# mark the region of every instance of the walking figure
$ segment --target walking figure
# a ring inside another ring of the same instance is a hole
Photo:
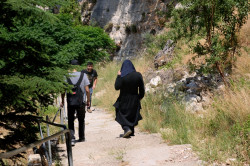
[[[96,70],[93,69],[93,64],[92,62],[88,62],[87,65],[87,69],[83,70],[82,69],[82,73],[85,73],[87,76],[89,80],[90,84],[89,83],[90,99],[90,104],[87,109],[88,112],[91,113],[92,113],[91,107],[92,97],[93,92],[96,87],[98,74],[97,74]],[[84,99],[86,99],[86,94],[85,92]]]
[[[134,128],[137,124],[138,126],[138,121],[142,119],[142,117],[140,113],[141,106],[140,101],[144,96],[145,92],[143,78],[141,74],[142,73],[136,72],[136,71],[134,66],[130,60],[125,60],[123,63],[120,71],[118,71],[118,75],[115,82],[115,88],[116,90],[120,90],[120,94],[117,100],[114,105],[114,106],[116,110],[116,119],[115,119],[121,126],[124,131],[124,134],[121,134],[120,137],[127,138],[131,136],[134,136]]]
[[[78,72],[75,68],[70,74],[69,72],[70,77],[66,79],[68,83],[74,86],[72,90],[72,92],[67,93],[68,116],[68,128],[70,129],[71,137],[71,143],[73,147],[75,144],[75,128],[74,130],[75,111],[77,114],[78,121],[79,127],[79,140],[77,141],[81,142],[85,141],[85,104],[90,105],[90,96],[89,89],[88,84],[89,86],[89,81],[87,77],[84,73]],[[70,65],[79,65],[78,61],[76,60],[72,60]],[[63,93],[61,97],[62,97],[62,101],[61,106],[62,108],[64,105],[64,101],[65,93]],[[86,92],[87,98],[87,103],[84,103],[84,91]]]

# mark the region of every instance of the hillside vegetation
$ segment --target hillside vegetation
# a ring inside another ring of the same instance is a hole
[[[249,140],[250,124],[250,72],[249,39],[250,21],[248,20],[241,30],[239,37],[242,52],[241,56],[237,58],[235,65],[229,78],[230,82],[230,86],[214,96],[213,100],[210,104],[209,108],[201,114],[195,114],[185,111],[184,105],[173,96],[165,97],[163,91],[158,91],[152,94],[147,94],[142,101],[142,113],[143,119],[139,125],[140,129],[149,132],[159,132],[167,143],[172,144],[192,144],[193,148],[202,160],[212,163],[216,162],[221,163],[228,162],[234,165],[242,164],[250,162]],[[109,111],[114,112],[113,104],[120,93],[114,89],[114,84],[118,71],[121,66],[121,62],[108,62],[97,65],[99,76],[98,86],[95,93],[94,102],[98,107],[104,107]],[[168,35],[162,34],[154,37],[150,37],[150,43],[147,44],[147,51],[141,54],[144,56],[132,60],[137,70],[145,75],[146,71],[153,67],[153,56],[160,50],[167,40]],[[193,54],[183,40],[178,43],[175,51],[176,55],[175,60],[171,65],[165,66],[165,68],[187,65],[188,60],[193,56]]]
[[[147,93],[142,102],[142,114],[144,119],[139,124],[140,129],[144,131],[161,133],[162,137],[170,144],[191,144],[201,158],[209,163],[219,163],[230,162],[235,165],[250,163],[249,137],[250,127],[250,68],[249,45],[250,23],[248,19],[249,5],[248,0],[230,0],[226,1],[216,0],[211,1],[205,0],[178,0],[179,6],[172,2],[165,7],[169,9],[168,13],[157,12],[164,18],[160,25],[165,29],[155,35],[145,34],[144,39],[144,47],[137,58],[133,59],[136,69],[144,75],[145,84],[148,82],[147,75],[148,71],[158,72],[154,69],[154,57],[166,44],[166,40],[171,39],[176,46],[173,57],[168,63],[160,67],[161,70],[170,70],[175,71],[176,68],[184,66],[185,70],[204,74],[219,75],[225,84],[225,88],[213,94],[213,99],[207,109],[199,114],[187,112],[184,105],[174,94],[167,94],[163,85],[154,93]],[[38,129],[35,116],[53,115],[57,109],[51,106],[60,93],[72,89],[70,85],[65,85],[65,78],[73,67],[68,63],[73,59],[79,60],[82,70],[84,65],[89,61],[95,62],[99,77],[98,84],[94,98],[94,104],[98,106],[114,112],[113,104],[120,93],[114,89],[114,83],[122,62],[112,62],[108,61],[110,55],[115,49],[115,43],[101,27],[83,26],[81,13],[83,9],[73,0],[60,1],[56,0],[47,1],[37,0],[0,0],[0,6],[0,131],[0,152],[5,152],[30,143],[38,139]],[[11,165],[19,164],[20,158],[25,157],[24,152],[8,160],[0,160],[0,164]],[[142,32],[137,30],[136,25],[131,25],[127,30],[126,35],[138,34],[143,36]]]
[[[73,67],[68,63],[73,59],[78,59],[81,64],[85,63],[89,60],[97,61],[105,59],[108,55],[108,51],[111,51],[114,47],[114,43],[106,33],[100,27],[83,26],[77,22],[75,17],[71,12],[75,8],[68,6],[69,0],[62,2],[55,0],[50,1],[16,0],[1,0],[0,3],[0,132],[0,152],[10,151],[19,147],[33,142],[39,139],[37,134],[39,130],[37,126],[37,120],[35,116],[43,115],[47,115],[48,106],[53,104],[55,98],[62,92],[72,87],[65,85],[65,78]],[[10,163],[7,161],[6,165],[21,165],[17,162],[24,154],[19,154],[10,159]],[[70,8],[70,10],[65,10],[55,15],[53,11],[56,5],[60,5],[62,9]],[[4,161],[0,160],[0,165],[4,165]]]

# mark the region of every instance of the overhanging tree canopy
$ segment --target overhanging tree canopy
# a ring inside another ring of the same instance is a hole
[[[64,83],[64,79],[70,67],[69,62],[73,59],[78,59],[82,64],[89,60],[97,61],[108,55],[107,51],[114,48],[113,42],[109,37],[102,29],[95,27],[82,26],[73,24],[73,17],[69,14],[62,14],[54,15],[48,11],[41,9],[41,7],[45,8],[52,7],[59,4],[59,1],[29,0],[2,0],[0,3],[0,117],[0,126],[13,131],[11,134],[4,138],[0,138],[0,149],[12,149],[14,144],[18,142],[24,144],[34,140],[35,136],[32,131],[34,131],[32,118],[26,115],[33,114],[37,114],[38,108],[45,107],[52,103],[55,95],[67,88]]]

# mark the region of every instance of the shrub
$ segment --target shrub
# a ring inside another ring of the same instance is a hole
[[[128,34],[132,33],[131,32],[131,27],[128,25],[126,25],[125,28],[125,32]]]
[[[120,25],[117,25],[116,28],[117,32],[120,28]]]
[[[137,33],[138,32],[137,27],[134,23],[132,26],[131,24],[131,32],[133,33]]]
[[[110,33],[111,32],[113,27],[113,23],[110,22],[104,26],[104,28],[105,32]]]
[[[67,13],[55,15],[49,12],[36,7],[36,5],[43,6],[58,5],[58,1],[38,1],[26,0],[21,2],[18,0],[5,0],[0,2],[0,43],[1,47],[0,52],[0,122],[0,126],[11,131],[10,134],[0,139],[0,145],[2,150],[10,150],[14,148],[16,144],[27,144],[37,139],[35,133],[37,130],[35,120],[32,115],[38,115],[38,110],[42,110],[53,103],[54,98],[61,92],[70,88],[64,81],[71,66],[69,64],[70,60],[77,59],[83,64],[90,59],[94,61],[100,60],[108,55],[107,51],[114,48],[114,43],[109,37],[101,28],[85,26],[75,25],[74,19],[73,15]]]

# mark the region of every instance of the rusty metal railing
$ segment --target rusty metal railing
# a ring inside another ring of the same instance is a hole
[[[39,146],[42,144],[51,140],[59,137],[60,136],[65,135],[66,141],[67,152],[68,160],[68,164],[69,166],[73,166],[73,159],[71,141],[70,130],[66,128],[68,127],[64,126],[66,125],[54,123],[49,121],[47,117],[47,121],[43,120],[41,117],[37,117],[37,120],[39,125],[39,127],[41,122],[46,123],[46,124],[55,126],[63,128],[61,131],[56,133],[52,135],[32,143],[19,148],[8,152],[2,153],[0,153],[0,159],[7,159],[12,157],[16,155],[26,151],[37,146]],[[49,158],[51,159],[51,155]],[[49,133],[48,129],[47,132]]]

